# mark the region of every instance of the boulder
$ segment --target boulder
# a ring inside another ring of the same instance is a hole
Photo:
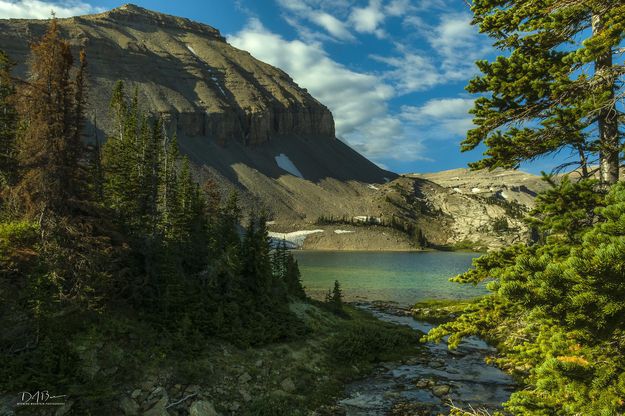
[[[140,414],[139,413],[140,407],[135,400],[131,399],[133,398],[124,397],[121,401],[119,406],[125,416],[132,416]]]
[[[246,372],[239,376],[238,380],[240,383],[245,384],[249,382],[253,378]]]
[[[165,408],[165,406],[161,402],[157,402],[155,405],[143,413],[143,416],[169,416],[169,414]]]
[[[288,393],[292,393],[296,391],[296,387],[295,384],[292,379],[288,378],[287,378],[282,381],[280,385],[283,390]]]
[[[197,401],[193,402],[189,409],[189,416],[219,416],[212,403],[202,400]]]

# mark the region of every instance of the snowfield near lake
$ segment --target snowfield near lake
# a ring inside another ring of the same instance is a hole
[[[304,177],[303,175],[295,165],[288,157],[288,156],[283,153],[275,157],[276,162],[279,167],[293,175],[303,179]]]
[[[268,232],[270,238],[282,241],[282,239],[298,247],[302,246],[307,236],[311,234],[321,233],[325,231],[319,229],[315,230],[304,230],[287,233]]]

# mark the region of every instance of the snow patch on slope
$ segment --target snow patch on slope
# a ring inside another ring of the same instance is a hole
[[[275,157],[275,161],[280,168],[288,172],[293,175],[303,179],[304,177],[297,167],[295,165],[288,157],[288,156],[282,153]]]
[[[284,240],[289,243],[297,247],[301,247],[303,245],[304,241],[308,235],[312,234],[321,233],[325,230],[318,229],[316,230],[303,230],[287,233],[268,232],[269,238],[280,241]]]
[[[198,56],[196,52],[191,46],[187,45],[186,46],[187,48],[193,55]]]
[[[211,78],[218,88],[222,94],[222,95],[226,96],[226,94],[224,90],[219,82],[219,80],[216,76],[211,77]]]
[[[336,229],[338,230],[334,230],[334,233],[337,234],[347,234],[354,233],[354,231],[344,230]]]

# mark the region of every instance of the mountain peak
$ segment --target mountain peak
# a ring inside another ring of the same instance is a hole
[[[140,13],[148,10],[146,9],[131,3],[127,3],[113,10],[115,10],[126,11],[136,13]]]
[[[137,88],[146,111],[162,118],[169,132],[177,134],[180,139],[193,138],[195,142],[216,142],[224,145],[237,141],[250,145],[269,144],[270,139],[278,137],[301,137],[331,140],[335,137],[334,123],[331,112],[281,70],[256,59],[248,53],[230,46],[215,28],[189,19],[155,12],[130,3],[106,12],[59,20],[59,28],[75,47],[84,49],[89,60],[90,106],[94,113],[107,115],[111,91],[116,80],[123,80],[130,90]],[[12,21],[0,19],[0,49],[5,50],[17,62],[27,62],[30,53],[28,42],[46,32],[47,22],[39,20]],[[112,124],[103,117],[98,117],[100,128],[106,131]],[[23,64],[15,70],[27,76],[27,66]]]
[[[218,30],[211,26],[187,19],[150,10],[131,3],[128,3],[100,14],[81,16],[82,19],[91,20],[96,20],[105,19],[123,23],[129,26],[155,26],[164,27],[208,35],[219,40],[225,41],[225,39]]]

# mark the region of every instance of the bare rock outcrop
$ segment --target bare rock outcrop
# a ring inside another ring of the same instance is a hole
[[[254,58],[248,53],[230,46],[217,29],[187,19],[154,12],[132,5],[126,5],[104,13],[57,20],[61,31],[69,39],[75,49],[84,48],[88,56],[90,117],[97,116],[99,126],[108,128],[108,102],[114,82],[124,80],[131,92],[137,86],[141,105],[148,111],[161,114],[166,120],[169,129],[187,137],[206,137],[222,144],[235,140],[254,145],[264,143],[276,136],[302,136],[320,139],[334,139],[334,121],[330,111],[299,86],[284,72]],[[42,36],[48,24],[46,20],[0,20],[0,45],[18,65],[17,73],[25,75],[30,42]]]

